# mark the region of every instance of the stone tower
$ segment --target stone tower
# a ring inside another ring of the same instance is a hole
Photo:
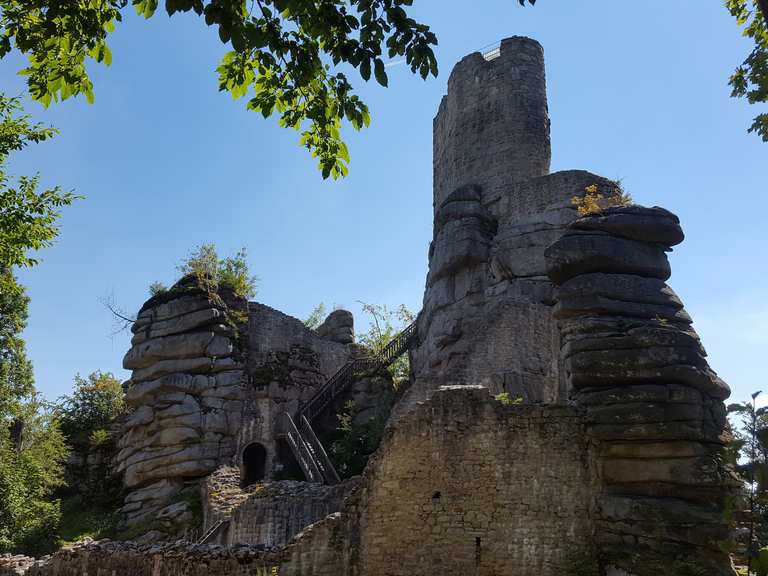
[[[452,191],[465,184],[477,184],[490,194],[508,188],[511,184],[549,173],[551,157],[543,49],[537,41],[523,37],[512,37],[501,41],[499,48],[483,55],[478,52],[466,56],[454,67],[449,78],[447,95],[443,97],[433,127],[434,202],[436,209]]]
[[[473,53],[462,59],[454,68],[434,122],[434,235],[429,254],[429,268],[419,329],[422,345],[411,355],[416,382],[401,410],[407,410],[442,384],[476,384],[486,386],[494,393],[505,392],[528,401],[558,403],[566,399],[565,383],[558,368],[558,333],[550,309],[553,287],[546,274],[544,249],[558,239],[567,224],[576,217],[570,201],[592,183],[607,188],[612,183],[588,172],[572,171],[549,174],[551,152],[543,50],[537,41],[522,37],[503,39],[497,49],[485,54]]]

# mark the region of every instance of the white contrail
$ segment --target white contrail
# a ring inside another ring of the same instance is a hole
[[[392,61],[391,61],[384,64],[385,68],[387,68],[395,66],[406,62],[405,58],[400,60]]]

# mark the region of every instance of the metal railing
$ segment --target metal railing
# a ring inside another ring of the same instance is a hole
[[[230,519],[222,519],[209,528],[197,542],[199,544],[205,544],[225,523],[228,524]]]
[[[294,421],[286,411],[283,416],[285,437],[296,459],[304,474],[307,481],[322,483],[324,479],[319,466],[315,458]]]
[[[417,324],[413,322],[391,340],[376,356],[358,358],[347,363],[338,371],[306,402],[299,408],[297,416],[300,420],[304,416],[310,423],[343,391],[354,381],[361,377],[369,375],[389,366],[403,354],[418,342]]]
[[[376,356],[359,358],[347,363],[338,371],[297,411],[296,422],[287,411],[283,417],[285,438],[305,476],[308,481],[332,484],[340,483],[340,478],[325,450],[315,433],[310,423],[315,418],[343,391],[357,378],[371,374],[389,366],[419,340],[415,321],[393,338]]]
[[[315,461],[315,463],[327,484],[336,484],[341,481],[330,459],[306,417],[302,416],[298,427],[301,434]]]

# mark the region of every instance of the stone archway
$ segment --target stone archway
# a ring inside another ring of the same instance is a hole
[[[241,471],[242,485],[245,487],[260,481],[264,479],[266,471],[267,450],[262,444],[255,442],[246,446],[242,454],[242,467]]]

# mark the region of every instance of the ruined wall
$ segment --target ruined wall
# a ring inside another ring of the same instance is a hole
[[[601,190],[613,188],[607,179],[582,171],[568,171],[537,178],[513,185],[505,191],[489,194],[475,186],[465,186],[449,196],[436,214],[423,307],[419,320],[420,345],[411,355],[415,383],[397,409],[401,413],[427,397],[438,386],[446,384],[482,384],[496,393],[505,391],[528,402],[565,403],[568,397],[558,367],[559,335],[551,313],[553,285],[546,275],[544,250],[559,237],[576,214],[570,203],[573,197],[582,195],[586,186],[596,183]]]
[[[224,543],[228,545],[245,544],[258,544],[268,548],[286,545],[296,535],[309,526],[340,510],[344,498],[357,483],[357,479],[352,479],[333,486],[291,481],[272,482],[251,493],[232,513],[229,525],[224,537]]]
[[[204,524],[204,530],[224,519],[225,523],[207,543],[225,544],[229,546],[247,544],[264,546],[268,548],[284,546],[295,536],[309,526],[340,510],[344,498],[357,484],[357,479],[346,480],[334,486],[288,480],[263,482],[245,487],[241,486],[239,470],[235,467],[221,467],[205,479],[202,488]]]
[[[0,556],[0,576],[162,576],[273,576],[278,566],[278,574],[322,576],[339,576],[339,564],[336,558],[337,551],[330,546],[336,527],[332,518],[306,533],[300,545],[295,544],[278,551],[266,551],[260,546],[240,546],[231,548],[215,545],[166,544],[140,545],[130,542],[116,542],[106,541],[86,543],[63,549],[51,556],[37,560],[26,557]]]
[[[358,497],[359,573],[364,575],[491,574],[541,575],[597,574],[591,544],[592,522],[590,518],[590,474],[582,424],[576,413],[566,407],[505,406],[491,397],[487,389],[476,387],[442,388],[429,400],[401,419],[385,440],[365,472]]]
[[[321,501],[341,508],[305,528],[285,546],[265,552],[263,546],[140,546],[129,543],[102,543],[61,551],[50,558],[27,564],[26,575],[88,576],[92,575],[211,576],[258,574],[275,566],[281,576],[430,576],[437,573],[449,576],[515,574],[521,576],[579,576],[597,573],[591,536],[594,528],[590,515],[591,476],[582,420],[570,407],[505,406],[491,397],[486,389],[478,387],[453,387],[439,390],[430,400],[402,418],[399,425],[387,433],[381,447],[350,496],[338,504],[355,481],[335,487],[275,483],[261,500],[256,492],[234,515],[230,543],[257,538],[262,544],[285,542],[298,527],[296,518],[322,516]],[[280,487],[295,487],[297,492],[278,507]],[[0,560],[0,576],[5,576],[4,563]]]
[[[122,474],[128,492],[122,512],[128,525],[159,520],[168,525],[189,523],[188,506],[172,502],[184,487],[197,482],[222,465],[241,466],[243,450],[255,441],[265,448],[264,470],[268,479],[283,469],[277,442],[284,411],[292,412],[349,359],[355,345],[339,343],[347,340],[351,329],[351,315],[337,312],[326,324],[327,338],[305,327],[301,321],[260,304],[244,302],[225,290],[211,295],[197,288],[193,278],[186,278],[167,292],[152,298],[143,306],[133,327],[132,347],[124,358],[124,367],[133,371],[127,386],[126,400],[132,411],[122,426],[115,469]]]
[[[635,576],[676,575],[733,575],[726,549],[730,540],[728,511],[734,480],[724,463],[725,400],[730,390],[708,366],[702,346],[680,299],[665,282],[671,274],[666,252],[684,239],[676,216],[660,208],[631,207],[606,209],[602,213],[577,219],[563,237],[547,250],[549,275],[557,285],[555,314],[562,336],[562,355],[576,404],[586,409],[589,436],[596,445],[596,470],[600,479],[595,516],[600,554],[605,566],[614,566]]]
[[[352,357],[356,350],[354,344],[346,343],[351,329],[351,313],[343,314],[343,322],[338,322],[339,311],[331,314],[324,325],[328,329],[323,336],[308,328],[299,320],[260,303],[250,302],[249,306],[248,339],[248,360],[247,371],[251,385],[247,408],[250,415],[243,423],[238,442],[238,454],[249,442],[259,442],[268,449],[268,468],[280,473],[284,464],[279,460],[278,448],[274,440],[283,430],[282,417],[284,412],[294,414],[303,401],[308,400],[320,386]]]

